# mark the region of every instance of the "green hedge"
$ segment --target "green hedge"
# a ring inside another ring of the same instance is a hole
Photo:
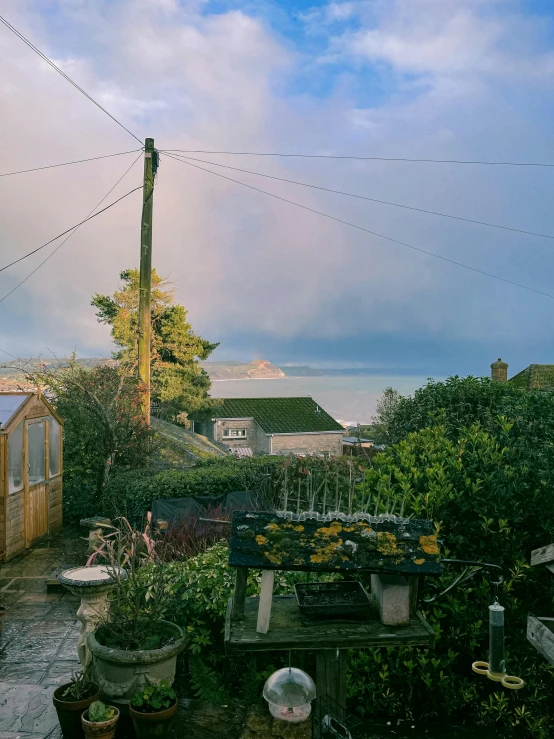
[[[140,526],[154,499],[166,499],[206,495],[217,495],[240,490],[257,490],[261,475],[272,474],[283,461],[278,458],[254,458],[246,460],[223,458],[198,463],[195,467],[189,470],[143,470],[114,473],[105,490],[103,497],[103,512],[110,517],[124,515],[135,525]]]

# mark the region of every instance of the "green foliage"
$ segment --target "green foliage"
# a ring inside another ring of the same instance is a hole
[[[242,460],[228,457],[198,463],[195,467],[189,470],[164,470],[160,472],[153,470],[141,470],[125,472],[112,476],[106,489],[103,500],[103,510],[106,515],[113,516],[123,514],[136,525],[140,525],[154,499],[167,499],[202,495],[211,496],[239,490],[258,490],[261,482],[258,478],[263,475],[270,474],[272,469],[277,469],[283,460],[277,457],[265,458],[253,458]]]
[[[87,715],[88,719],[91,723],[101,723],[106,722],[112,719],[116,716],[116,709],[110,706],[105,705],[102,701],[95,701],[89,706]]]
[[[391,424],[394,418],[397,409],[402,397],[399,392],[395,390],[391,387],[387,387],[378,400],[376,406],[376,414],[373,420],[379,441],[375,443],[389,442],[391,439]]]
[[[148,685],[132,697],[132,706],[138,711],[144,713],[152,713],[164,711],[174,705],[177,696],[175,692],[168,681],[163,680],[157,685]]]
[[[509,674],[522,677],[527,683],[524,691],[506,691],[488,680],[474,676],[469,667],[474,660],[488,660],[488,606],[493,599],[488,576],[478,575],[437,602],[422,608],[437,637],[435,649],[370,650],[351,653],[347,689],[352,706],[360,713],[375,718],[391,715],[427,721],[459,721],[498,727],[505,734],[546,739],[554,730],[554,716],[547,699],[554,688],[554,670],[526,641],[527,612],[551,613],[554,593],[554,583],[540,571],[531,570],[527,564],[531,550],[554,540],[554,508],[551,495],[552,481],[545,463],[538,478],[536,469],[549,441],[529,440],[529,450],[516,427],[522,418],[513,423],[502,420],[494,422],[491,417],[492,434],[479,424],[454,431],[454,423],[432,426],[406,435],[404,439],[376,457],[365,481],[375,496],[380,488],[392,496],[405,499],[406,513],[434,520],[441,537],[443,556],[504,564],[506,581],[499,598],[506,609],[506,657]],[[450,570],[436,581],[442,591],[459,570]],[[537,424],[544,429],[548,422],[537,417]],[[525,456],[536,461],[534,466],[525,463]],[[544,411],[542,402],[535,407]]]
[[[173,287],[153,269],[152,274],[151,313],[152,327],[151,379],[152,399],[160,404],[161,414],[171,420],[180,413],[206,409],[211,405],[208,394],[211,383],[207,374],[200,366],[197,360],[206,360],[218,344],[210,343],[194,333],[191,326],[187,321],[187,311],[183,306],[175,303]],[[119,349],[113,356],[128,368],[136,368],[138,349],[138,313],[140,274],[138,269],[128,269],[119,274],[123,286],[111,296],[95,294],[91,304],[98,309],[97,316],[99,322],[111,325],[113,339]]]
[[[76,672],[72,672],[71,680],[68,686],[62,694],[62,700],[65,700],[69,702],[79,702],[95,694],[93,693],[99,688],[95,683],[91,681],[89,670],[87,670]]]
[[[140,411],[141,389],[135,378],[121,373],[117,368],[103,365],[88,369],[78,364],[73,356],[67,367],[52,370],[45,367],[33,375],[32,380],[40,385],[48,386],[53,404],[64,421],[64,443],[63,447],[64,475],[64,520],[73,522],[82,517],[98,513],[103,489],[114,469],[130,469],[144,465],[152,449],[152,435],[145,423]]]

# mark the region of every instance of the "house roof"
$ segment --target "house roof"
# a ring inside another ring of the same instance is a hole
[[[0,393],[0,427],[3,427],[7,425],[9,421],[21,407],[30,397],[32,393],[15,392],[13,393]]]
[[[531,364],[525,369],[510,379],[508,383],[516,387],[530,390],[534,389],[538,389],[554,391],[554,365],[540,364]]]
[[[337,431],[344,432],[343,427],[325,411],[310,397],[278,397],[276,398],[242,398],[222,399],[216,413],[216,418],[254,418],[263,430],[269,434]]]

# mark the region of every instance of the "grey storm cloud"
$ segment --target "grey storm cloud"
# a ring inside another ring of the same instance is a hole
[[[423,0],[417,4],[401,0],[388,2],[332,3],[303,14],[304,31],[319,40],[319,52],[308,54],[278,33],[265,16],[236,8],[210,15],[203,2],[164,0],[58,0],[3,0],[1,12],[138,137],[154,136],[159,149],[301,152],[393,157],[545,161],[552,149],[552,88],[554,55],[544,19],[521,14],[520,4],[509,2],[491,12],[491,3]],[[481,364],[488,348],[541,362],[551,329],[551,300],[412,251],[163,156],[155,193],[154,264],[172,279],[197,331],[221,343],[220,356],[266,354],[277,360],[346,360],[437,367],[446,372]],[[551,195],[554,170],[369,161],[217,156],[220,163],[384,200],[554,235]],[[109,354],[109,330],[97,323],[89,301],[92,293],[114,291],[120,271],[139,262],[140,193],[134,194],[83,227],[45,265],[0,306],[0,347],[15,354],[64,353]],[[5,29],[0,27],[3,172],[138,148],[138,144]],[[213,167],[213,171],[426,250],[547,292],[553,292],[552,241],[443,219]],[[0,178],[2,259],[5,264],[83,219],[129,167],[138,153],[25,175]],[[0,298],[22,280],[54,247],[48,248],[0,274]],[[142,165],[138,162],[105,202],[110,202],[140,184]],[[291,84],[304,73],[328,79],[326,95]]]

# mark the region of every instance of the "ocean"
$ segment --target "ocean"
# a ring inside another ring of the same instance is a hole
[[[333,417],[340,422],[350,425],[371,423],[377,400],[386,387],[392,387],[404,395],[411,394],[426,383],[428,378],[421,376],[401,376],[358,375],[354,376],[323,376],[270,379],[218,380],[212,382],[211,395],[216,398],[273,397],[311,396]]]

